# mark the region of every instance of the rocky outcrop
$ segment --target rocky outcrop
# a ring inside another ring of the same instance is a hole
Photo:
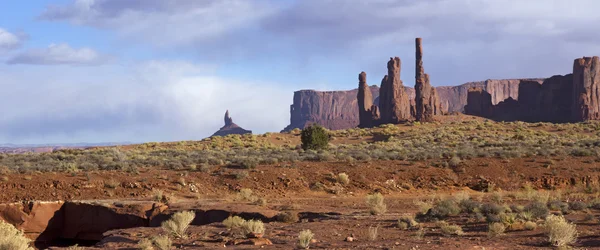
[[[417,121],[426,122],[430,122],[434,121],[433,116],[441,114],[441,108],[439,102],[438,96],[435,90],[431,85],[429,79],[429,75],[424,72],[422,57],[423,57],[422,44],[422,38],[415,38],[416,50],[415,95],[415,107],[413,115]]]
[[[403,84],[400,79],[401,61],[399,57],[391,58],[387,63],[388,73],[383,79],[380,89],[379,108],[381,123],[399,123],[411,119],[409,99],[408,95],[405,93]]]
[[[251,134],[252,132],[253,131],[243,129],[233,122],[233,121],[229,114],[228,110],[227,110],[224,117],[224,123],[226,124],[211,136],[224,136],[232,134],[241,134],[239,135],[246,134]]]
[[[366,73],[362,71],[359,75],[359,85],[357,97],[358,104],[359,120],[359,127],[369,127],[373,126],[372,121],[379,119],[379,115],[377,107],[373,103],[373,96],[371,91],[367,83],[366,78]]]
[[[480,87],[471,87],[468,91],[467,96],[467,100],[468,104],[464,106],[465,113],[471,115],[487,117],[493,115],[493,110],[492,112],[493,107],[491,95],[482,88]]]
[[[290,108],[291,118],[291,123],[282,131],[290,131],[295,128],[303,128],[313,123],[317,123],[329,129],[336,130],[356,127],[360,124],[359,117],[358,102],[353,102],[357,98],[358,89],[353,90],[341,91],[326,91],[302,90],[294,92],[294,101]],[[494,105],[509,97],[518,98],[518,84],[514,84],[515,82],[519,83],[523,80],[541,82],[545,80],[540,78],[534,79],[508,79],[490,80],[466,83],[456,86],[445,86],[435,87],[435,91],[440,101],[440,110],[444,113],[463,112],[467,101],[468,90],[473,87],[478,87],[491,92],[492,101]],[[379,87],[375,85],[369,86],[373,99],[373,103],[378,109],[379,97]],[[405,86],[404,91],[413,103],[416,95],[414,88]],[[370,111],[377,113],[377,108]]]
[[[465,113],[502,121],[553,122],[575,122],[600,119],[600,62],[598,57],[585,57],[574,60],[573,74],[562,76],[556,75],[541,82],[534,80],[519,80],[517,98],[509,97],[494,105],[492,95],[488,92],[481,89],[474,89],[468,93],[468,103],[465,107]],[[489,103],[487,100],[489,94]]]
[[[588,57],[579,58],[574,61],[573,72],[573,92],[572,119],[573,121],[596,120],[600,119],[600,64],[598,56]]]
[[[358,104],[357,96],[358,94],[358,89],[344,91],[328,91],[302,90],[294,92],[293,104],[290,107],[290,124],[282,131],[290,131],[296,128],[302,129],[314,123],[319,124],[331,130],[352,128],[359,126],[359,113],[357,108]],[[373,103],[377,106],[379,94],[379,87],[370,85],[369,89],[373,98]]]

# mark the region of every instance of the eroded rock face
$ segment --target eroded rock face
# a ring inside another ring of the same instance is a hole
[[[598,56],[586,57],[575,59],[573,69],[573,91],[572,120],[575,121],[596,120],[600,119],[600,64]]]
[[[237,124],[233,123],[233,121],[229,114],[228,109],[224,115],[224,119],[225,125],[212,135],[213,136],[224,136],[232,134],[241,134],[239,135],[246,134],[250,134],[253,132],[250,130],[246,130],[238,126]]]
[[[379,104],[379,108],[381,123],[392,123],[396,124],[410,119],[410,107],[408,95],[405,93],[403,84],[400,79],[401,61],[399,57],[390,58],[387,65],[388,71],[388,75],[383,78],[380,90]]]
[[[467,104],[464,108],[466,114],[485,117],[492,116],[493,114],[493,108],[491,95],[480,87],[473,87],[468,90],[467,99]]]
[[[296,128],[303,129],[311,124],[316,123],[326,128],[334,130],[352,128],[359,126],[359,113],[357,108],[358,104],[358,89],[345,91],[326,91],[302,90],[294,92],[294,98],[293,103],[290,107],[290,124],[282,131],[290,131]],[[375,86],[369,86],[374,105],[378,105],[379,87]]]
[[[554,76],[541,82],[533,80],[519,80],[517,98],[510,97],[489,108],[482,109],[482,99],[477,96],[485,96],[479,91],[469,92],[468,104],[465,108],[466,113],[486,117],[491,119],[504,121],[553,122],[575,122],[600,119],[600,60],[597,56],[574,59],[573,74],[562,76]],[[484,110],[491,110],[490,113]]]
[[[373,106],[373,98],[372,93],[367,83],[366,78],[366,73],[362,71],[359,75],[359,85],[357,97],[358,104],[359,122],[359,127],[369,127],[373,126],[374,114],[377,118],[378,116],[376,107],[373,111],[374,104]]]
[[[422,38],[416,38],[415,42],[416,46],[415,89],[415,107],[414,116],[417,121],[426,122],[430,122],[434,121],[434,115],[438,115],[441,114],[441,110],[437,93],[430,83],[428,74],[425,74],[422,59],[423,55],[422,46]]]

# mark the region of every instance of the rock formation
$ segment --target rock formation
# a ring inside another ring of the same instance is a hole
[[[573,72],[573,92],[572,119],[573,121],[596,120],[600,119],[600,64],[598,56],[588,57],[579,58],[574,61]]]
[[[423,61],[422,60],[423,55],[422,46],[422,38],[416,38],[415,41],[416,46],[415,89],[415,107],[414,116],[417,121],[426,122],[430,122],[434,121],[433,116],[441,114],[441,110],[437,93],[431,85],[429,81],[429,75],[424,73]]]
[[[598,57],[585,57],[574,60],[573,74],[562,76],[554,76],[541,82],[533,80],[520,80],[518,84],[518,98],[509,97],[495,105],[492,101],[492,95],[488,92],[480,89],[469,91],[467,103],[465,107],[465,113],[502,121],[551,122],[575,122],[600,119],[600,62]]]
[[[290,107],[290,124],[282,131],[290,131],[296,128],[303,129],[311,124],[316,123],[326,128],[334,130],[352,128],[359,126],[359,113],[357,108],[358,104],[357,97],[358,89],[345,91],[326,91],[302,90],[294,92],[293,103]],[[370,85],[369,89],[373,98],[373,104],[378,105],[379,87]]]
[[[226,124],[211,136],[225,136],[231,134],[251,134],[252,132],[253,131],[243,129],[233,122],[233,121],[229,114],[228,110],[227,110],[224,116],[224,123]]]
[[[411,118],[410,113],[409,97],[405,93],[403,84],[400,79],[401,61],[399,57],[390,58],[387,65],[388,71],[388,75],[383,78],[380,90],[379,108],[381,123],[394,123],[394,124],[409,120]]]
[[[293,103],[290,108],[291,118],[291,123],[282,131],[290,131],[295,128],[303,128],[313,123],[317,123],[331,130],[353,128],[359,125],[359,115],[357,97],[358,89],[343,91],[326,91],[302,90],[294,92],[294,98]],[[518,89],[519,85],[522,80],[542,83],[544,79],[534,78],[536,79],[510,79],[490,80],[474,82],[470,82],[455,86],[445,86],[435,87],[435,91],[440,101],[441,108],[442,113],[453,113],[457,112],[462,113],[467,102],[468,90],[473,87],[479,87],[491,94],[492,104],[496,104],[510,97],[514,99],[518,99]],[[379,99],[379,87],[374,85],[369,87],[373,100],[373,104],[375,109],[371,108],[372,117],[374,112],[377,115]],[[414,88],[405,86],[404,91],[413,104],[416,95]]]
[[[366,73],[362,71],[359,75],[359,85],[357,97],[358,104],[359,120],[359,127],[370,127],[374,126],[373,121],[378,120],[379,116],[377,107],[373,103],[373,96],[371,91],[367,83],[366,78]]]
[[[480,87],[472,87],[468,90],[467,99],[468,104],[464,106],[465,113],[472,115],[479,116],[487,117],[492,116],[492,111],[493,107],[491,95]]]

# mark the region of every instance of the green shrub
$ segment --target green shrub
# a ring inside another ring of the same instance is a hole
[[[537,219],[544,218],[548,215],[549,211],[546,205],[546,204],[539,202],[534,202],[532,203],[531,203],[525,207],[525,211],[530,212],[533,218]]]
[[[322,127],[316,124],[314,124],[302,130],[301,135],[302,148],[305,150],[316,150],[327,149],[330,138],[328,132]]]

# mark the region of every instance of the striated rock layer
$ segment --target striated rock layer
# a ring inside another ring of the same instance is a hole
[[[243,129],[233,122],[233,121],[229,114],[228,110],[227,110],[224,116],[224,123],[226,124],[211,136],[224,136],[232,134],[251,134],[252,132],[253,131]]]

